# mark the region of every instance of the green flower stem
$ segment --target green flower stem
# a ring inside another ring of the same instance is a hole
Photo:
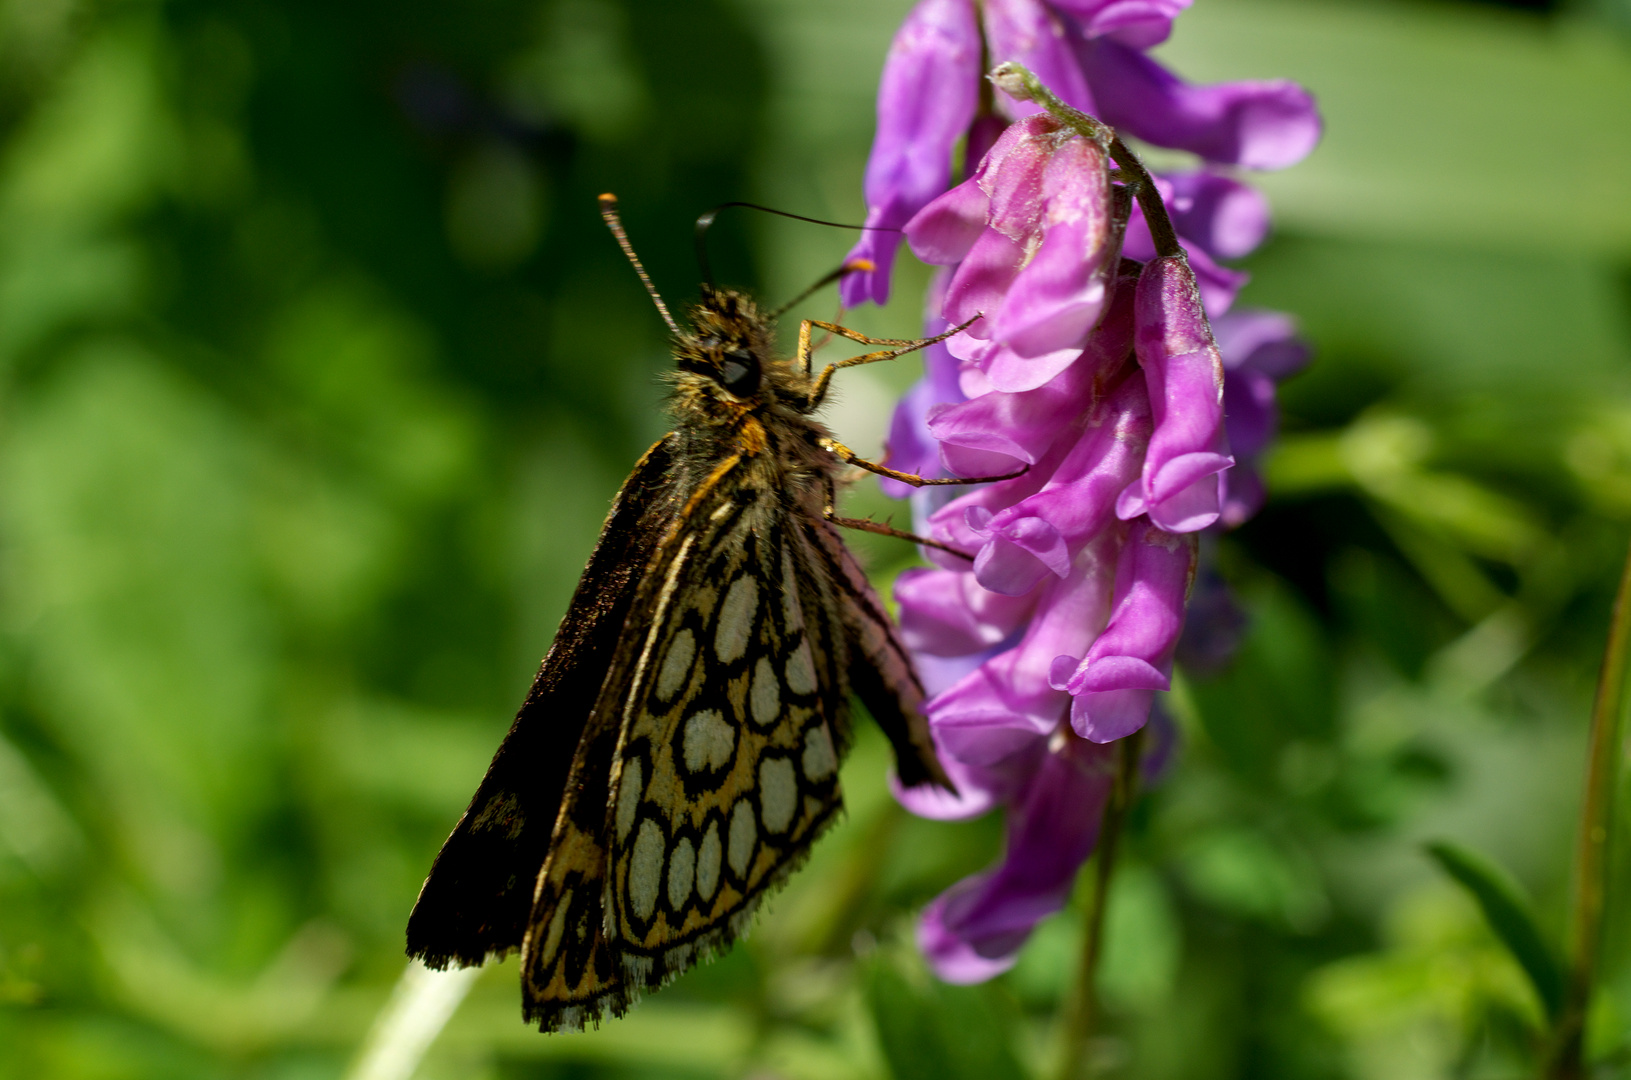
[[[1619,772],[1628,665],[1631,661],[1631,551],[1628,554],[1612,613],[1609,633],[1592,713],[1585,795],[1578,838],[1573,953],[1565,1001],[1554,1035],[1553,1056],[1547,1075],[1554,1080],[1578,1080],[1586,1075],[1584,1057],[1585,1028],[1601,940],[1614,791]]]
[[[1077,1080],[1087,1074],[1089,1042],[1095,1031],[1099,1012],[1096,988],[1096,971],[1102,951],[1107,901],[1119,837],[1136,790],[1138,765],[1143,734],[1141,730],[1120,740],[1116,777],[1102,819],[1095,856],[1093,892],[1087,910],[1084,931],[1084,941],[1074,985],[1063,1016],[1064,1032],[1058,1080]]]
[[[1065,103],[1024,66],[1010,61],[1000,65],[991,72],[990,80],[1009,95],[1019,100],[1033,101],[1043,106],[1049,114],[1084,137],[1099,144],[1117,164],[1139,202],[1150,230],[1158,256],[1186,258],[1163,201],[1151,175],[1136,154],[1122,142],[1111,127]]]

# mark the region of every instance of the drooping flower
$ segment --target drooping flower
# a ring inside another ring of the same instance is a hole
[[[1136,354],[1145,374],[1154,423],[1140,478],[1120,492],[1115,511],[1123,520],[1148,515],[1153,523],[1172,532],[1191,532],[1214,524],[1221,512],[1224,473],[1234,462],[1228,453],[1223,411],[1224,373],[1221,356],[1208,324],[1194,275],[1183,257],[1161,256],[1145,264],[1136,289]]]
[[[979,981],[1008,967],[1036,923],[1065,904],[1077,869],[1093,848],[1115,768],[1115,742],[1141,729],[1170,680],[1196,567],[1198,531],[1238,523],[1255,508],[1261,484],[1235,480],[1235,463],[1260,454],[1273,428],[1273,383],[1300,363],[1286,323],[1256,312],[1232,316],[1215,339],[1207,317],[1224,313],[1245,276],[1217,262],[1249,252],[1267,232],[1267,211],[1259,194],[1233,178],[1205,170],[1152,180],[1105,127],[1039,91],[996,95],[996,109],[1016,121],[999,132],[971,114],[967,179],[918,203],[868,185],[876,224],[888,213],[920,259],[941,265],[930,300],[929,331],[969,325],[926,353],[926,378],[901,402],[889,440],[892,465],[934,476],[1018,475],[997,482],[914,495],[919,531],[972,559],[927,548],[932,567],[907,572],[896,582],[902,632],[932,695],[925,711],[957,795],[926,789],[896,790],[906,807],[924,816],[961,819],[1002,805],[1008,816],[1008,847],[998,867],[953,886],[925,912],[918,940],[939,975],[952,981]],[[1136,51],[1162,38],[1181,4],[986,0],[979,29],[993,57],[1015,51],[1086,104],[1101,95],[1145,138],[1162,133],[1216,160],[1281,165],[1319,129],[1307,95],[1288,84],[1184,85]],[[1117,64],[1163,100],[1143,103],[1095,86]],[[852,292],[882,297],[886,273],[846,280]],[[895,242],[893,233],[870,233],[871,257]],[[1128,177],[1146,185],[1137,204]]]
[[[983,315],[947,343],[953,356],[977,363],[997,388],[1023,391],[1043,384],[1075,358],[1102,312],[1112,251],[1107,148],[1068,132],[1045,112],[1019,121],[1004,131],[971,178],[928,204],[908,222],[904,231],[915,252],[926,261],[957,266],[946,287],[942,313],[947,322],[961,324]]]

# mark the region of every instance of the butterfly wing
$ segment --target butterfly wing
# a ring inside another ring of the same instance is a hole
[[[631,979],[653,988],[735,938],[763,896],[797,866],[841,805],[836,772],[847,726],[848,692],[843,670],[846,645],[830,617],[831,597],[805,589],[808,539],[774,487],[747,479],[708,513],[716,525],[677,573],[670,607],[651,636],[641,677],[636,680],[612,775],[610,879],[607,884],[609,926]]]
[[[674,436],[653,446],[634,469],[617,496],[555,640],[525,700],[469,806],[438,854],[408,922],[407,952],[434,968],[482,962],[488,955],[508,953],[522,946],[537,882],[580,743],[620,641],[647,560],[645,554],[665,532],[678,511],[673,499]]]
[[[922,705],[926,695],[894,626],[860,564],[842,541],[836,529],[826,521],[810,520],[807,526],[813,560],[805,574],[812,590],[820,582],[829,582],[834,599],[827,609],[832,611],[849,646],[845,668],[848,684],[889,739],[895,752],[898,778],[906,788],[928,783],[954,790],[936,756]]]
[[[523,1013],[546,1031],[575,1029],[606,1014],[620,1015],[642,988],[658,986],[739,934],[763,895],[793,871],[841,805],[836,766],[847,741],[851,684],[894,742],[904,782],[944,781],[919,710],[923,692],[864,574],[831,526],[786,493],[767,459],[734,455],[695,482],[672,436],[649,451],[621,491],[557,639],[477,794],[436,860],[409,924],[409,951],[437,967],[522,948]]]
[[[655,987],[736,935],[760,895],[794,866],[839,806],[834,741],[828,723],[848,707],[838,650],[825,619],[806,620],[797,567],[799,537],[764,461],[749,457],[725,461],[693,493],[635,600],[628,630],[643,634],[625,669],[609,673],[596,714],[621,718],[585,741],[538,890],[523,962],[526,1009],[547,1030],[574,1028],[609,1011],[619,1015],[642,987]]]

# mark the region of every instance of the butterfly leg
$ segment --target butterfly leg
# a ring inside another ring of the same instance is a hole
[[[978,477],[927,478],[893,469],[859,457],[853,450],[831,438],[822,438],[820,445],[847,463],[878,475],[899,481],[915,487],[958,485],[994,482],[1018,478],[1030,470],[1028,465],[1008,474]]]
[[[825,367],[817,379],[809,400],[808,408],[812,410],[820,405],[834,372],[839,369],[892,359],[942,341],[965,329],[981,316],[977,316],[936,336],[920,339],[894,339],[872,338],[836,324],[817,320],[803,320],[800,328],[798,360],[805,375],[810,376],[812,369],[813,347],[810,341],[811,328],[817,327],[861,344],[892,346],[887,348],[840,361]]]
[[[826,498],[822,513],[825,519],[839,526],[891,537],[938,549],[971,561],[974,556],[935,540],[868,519],[851,518],[839,516],[835,510],[835,493],[833,481],[828,477]]]

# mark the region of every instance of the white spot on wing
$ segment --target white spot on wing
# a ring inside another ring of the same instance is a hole
[[[662,830],[653,819],[648,818],[642,821],[633,848],[629,866],[628,895],[635,914],[642,920],[651,919],[659,891],[664,841]]]
[[[711,900],[718,884],[722,853],[718,821],[714,820],[710,822],[701,844],[696,867],[696,885],[697,891],[704,901]]]
[[[687,837],[679,840],[670,853],[667,880],[667,893],[670,909],[677,912],[683,910],[690,896],[695,866],[695,851],[691,840]]]
[[[760,802],[764,826],[770,833],[784,833],[790,825],[797,805],[797,787],[792,760],[786,758],[765,758],[760,765]]]
[[[619,793],[616,811],[616,826],[619,843],[626,840],[634,822],[643,788],[643,771],[642,760],[638,757],[632,757],[623,763],[619,787]]]
[[[555,910],[548,924],[545,938],[540,955],[541,963],[545,965],[551,962],[559,946],[574,890],[566,888],[558,899]]]
[[[759,726],[770,726],[780,717],[781,710],[779,680],[768,657],[761,657],[757,662],[753,676],[750,698],[750,706],[753,719]]]
[[[754,578],[745,574],[733,581],[719,609],[714,639],[716,653],[722,662],[732,662],[743,655],[752,632],[758,597],[758,586]]]
[[[813,694],[817,687],[813,660],[808,640],[804,638],[788,660],[786,671],[787,685],[792,692],[799,695]]]
[[[687,770],[693,773],[721,768],[730,760],[735,740],[735,732],[719,711],[710,709],[694,713],[686,720],[683,736],[683,753]]]
[[[732,812],[729,828],[728,843],[728,862],[738,878],[745,878],[750,865],[755,845],[757,830],[751,805],[745,799],[737,802]]]
[[[801,763],[804,776],[813,781],[821,781],[832,775],[836,771],[837,761],[835,750],[827,726],[823,723],[819,723],[806,731]]]
[[[695,638],[689,629],[681,629],[675,634],[658,672],[656,690],[658,699],[669,702],[684,685],[686,678],[690,673],[696,650]]]

